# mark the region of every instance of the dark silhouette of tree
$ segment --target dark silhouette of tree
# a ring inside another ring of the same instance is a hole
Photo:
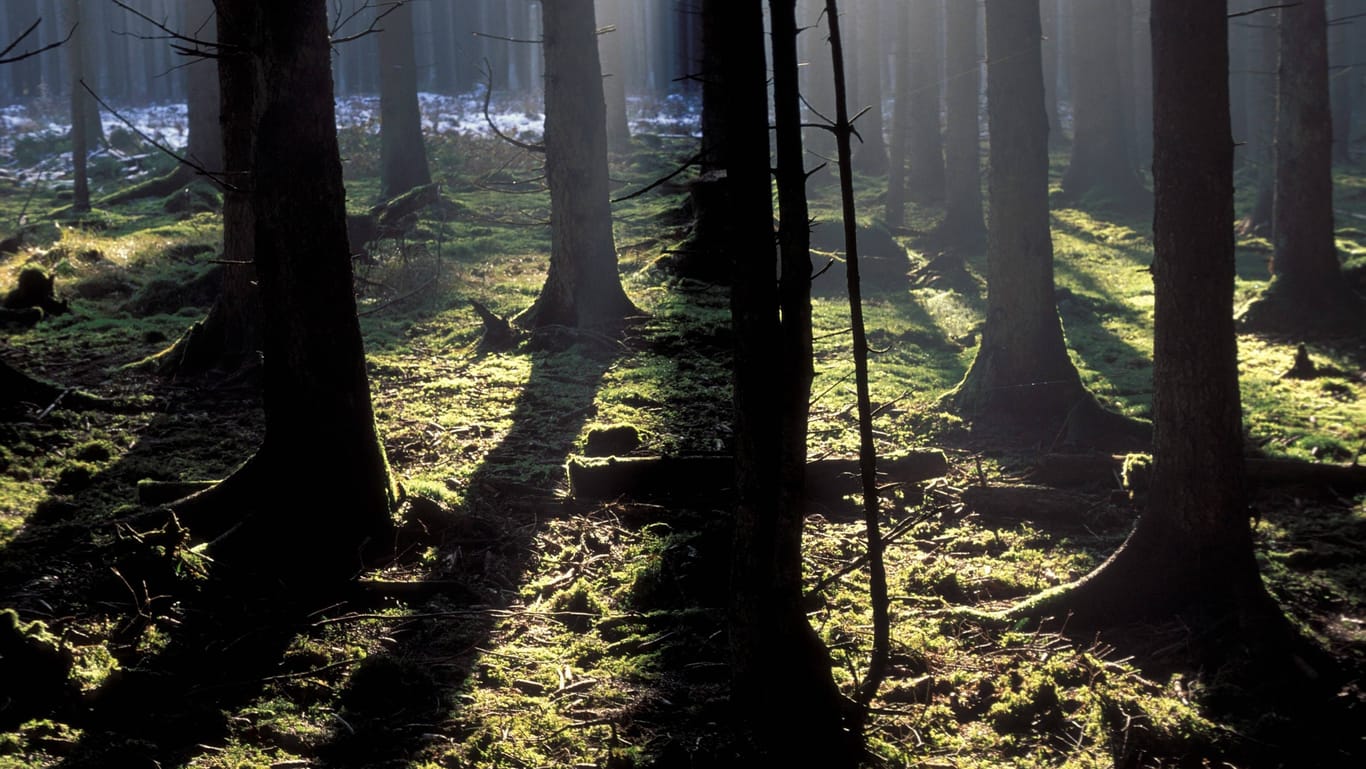
[[[70,135],[74,181],[72,210],[77,213],[86,213],[91,209],[87,167],[90,138],[87,112],[90,108],[90,98],[84,87],[86,36],[83,22],[83,5],[81,0],[65,0],[64,11],[68,24],[75,30],[67,48],[70,76],[70,110],[71,124]]]
[[[623,291],[618,273],[610,207],[605,109],[592,0],[559,0],[541,4],[546,66],[545,109],[546,176],[551,198],[551,257],[547,279],[536,302],[517,319],[523,326],[614,327],[638,312]]]
[[[945,88],[947,119],[945,138],[945,167],[946,175],[945,216],[939,232],[948,244],[970,246],[984,242],[986,233],[983,214],[980,169],[979,93],[980,71],[977,53],[977,4],[973,2],[951,2],[946,5],[946,58],[948,75]]]
[[[216,59],[202,57],[190,62],[186,69],[188,93],[187,103],[188,133],[187,157],[201,167],[212,172],[223,171],[223,143],[220,116],[220,91]],[[200,40],[211,42],[217,39],[217,20],[212,0],[190,0],[187,5],[185,34]]]
[[[621,0],[598,0],[599,9],[598,22],[612,29],[599,35],[599,50],[601,58],[603,84],[606,112],[606,124],[608,145],[610,152],[619,153],[630,151],[631,136],[628,119],[623,56],[623,32],[618,25],[622,21]]]
[[[1063,192],[1074,201],[1090,195],[1123,207],[1139,205],[1149,198],[1134,170],[1135,166],[1129,154],[1131,109],[1124,106],[1132,97],[1132,90],[1125,91],[1120,73],[1118,37],[1131,35],[1130,18],[1116,19],[1118,0],[1087,0],[1073,4],[1072,67],[1073,141],[1070,161],[1062,180]]]
[[[257,454],[215,488],[174,505],[197,535],[217,536],[213,549],[219,566],[296,585],[325,584],[357,573],[390,531],[393,497],[384,454],[376,435],[361,336],[355,309],[332,93],[326,1],[263,4],[250,0],[218,0],[219,29],[247,43],[223,50],[224,60],[245,59],[253,69],[255,133],[250,176],[245,182],[254,216],[254,257],[263,313],[265,436]],[[240,83],[224,77],[225,106]]]
[[[1331,31],[1330,41],[1331,105],[1333,124],[1333,162],[1338,163],[1350,163],[1351,132],[1353,120],[1353,83],[1356,71],[1354,57],[1358,52],[1350,48],[1348,32],[1350,25],[1347,19],[1351,14],[1352,4],[1346,0],[1333,0],[1331,7],[1332,16],[1329,20]],[[1361,23],[1362,19],[1354,19],[1354,23]]]
[[[858,22],[858,80],[859,90],[856,111],[867,110],[859,118],[857,128],[862,142],[856,150],[855,161],[858,170],[869,175],[881,175],[888,171],[888,150],[884,137],[881,34],[882,0],[857,0],[851,7]]]
[[[701,73],[702,81],[701,148],[701,167],[704,172],[719,169],[722,165],[719,147],[725,135],[724,104],[725,77],[722,68],[720,42],[725,36],[720,27],[722,16],[721,9],[726,0],[702,0],[700,12],[702,16],[702,52]]]
[[[912,3],[914,16],[911,24],[909,129],[907,151],[908,170],[906,179],[908,197],[913,202],[924,204],[943,201],[945,189],[944,149],[941,127],[940,49],[939,40],[942,17],[938,0],[907,0]]]
[[[1060,56],[1059,35],[1059,22],[1060,0],[1041,0],[1041,21],[1043,33],[1042,50],[1042,58],[1045,92],[1045,110],[1048,120],[1050,146],[1061,146],[1067,142],[1060,119],[1058,92],[1059,60]]]
[[[417,95],[417,71],[414,47],[413,14],[412,3],[405,1],[379,7],[379,48],[381,124],[381,198],[389,199],[431,182],[422,130],[420,110]]]
[[[1054,300],[1053,255],[1047,192],[1048,179],[1047,118],[1044,112],[1039,4],[1014,0],[988,0],[986,7],[989,125],[989,205],[991,213],[988,232],[987,309],[981,344],[969,372],[951,395],[954,407],[967,414],[1033,414],[1057,419],[1086,395],[1068,354]]]
[[[1363,303],[1342,280],[1334,233],[1332,179],[1331,175],[1332,131],[1328,77],[1326,0],[1307,0],[1295,7],[1281,9],[1275,149],[1276,173],[1273,212],[1273,279],[1266,291],[1245,310],[1242,319],[1245,329],[1264,332],[1336,333],[1360,331]]]
[[[1236,617],[1246,633],[1275,611],[1258,575],[1244,493],[1244,467],[1235,334],[1231,311],[1235,273],[1232,199],[1233,147],[1228,113],[1227,23],[1224,3],[1192,3],[1185,0],[1152,0],[1155,93],[1155,244],[1154,452],[1148,505],[1125,544],[1105,563],[1078,582],[1039,597],[1017,610],[1024,614],[1069,613],[1073,624],[1089,626],[1190,613],[1206,618]]]
[[[791,240],[800,211],[781,211],[786,227],[780,284],[773,279],[778,260],[772,229],[768,100],[761,3],[751,1],[724,4],[722,52],[727,86],[725,94],[727,134],[723,152],[730,188],[729,248],[736,262],[731,304],[735,343],[734,409],[738,499],[736,512],[729,619],[734,702],[754,765],[854,766],[849,733],[844,730],[840,694],[831,677],[829,654],[807,620],[801,604],[801,549],[807,409],[812,375],[809,296],[810,256]],[[804,195],[797,96],[795,0],[772,0],[775,82],[781,195],[785,202]]]

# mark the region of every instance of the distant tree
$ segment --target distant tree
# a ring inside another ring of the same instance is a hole
[[[1045,110],[1049,123],[1049,146],[1061,146],[1066,143],[1067,138],[1063,131],[1060,116],[1058,93],[1059,59],[1060,55],[1059,32],[1060,0],[1041,0],[1041,20],[1043,31],[1042,58],[1045,92]]]
[[[548,276],[536,302],[517,319],[523,326],[614,327],[638,312],[623,291],[618,273],[610,207],[605,110],[597,43],[593,0],[558,0],[541,4],[546,66],[545,111],[546,176],[551,198],[551,256]]]
[[[979,116],[980,70],[977,52],[977,2],[949,2],[946,6],[946,58],[948,74],[945,84],[947,123],[945,135],[945,163],[946,177],[945,216],[939,232],[947,244],[969,246],[982,243],[986,235],[982,206]]]
[[[884,135],[882,71],[881,63],[882,53],[881,38],[882,0],[860,0],[850,4],[858,23],[858,84],[860,88],[856,110],[868,110],[859,118],[857,128],[862,141],[856,152],[855,158],[857,170],[870,175],[880,175],[887,172],[888,152]]]
[[[376,435],[362,341],[355,307],[331,79],[326,0],[260,4],[254,0],[218,0],[219,28],[243,35],[249,44],[225,50],[225,56],[247,58],[256,69],[254,106],[255,138],[248,186],[255,219],[254,253],[263,311],[265,438],[255,456],[212,490],[175,504],[195,533],[232,532],[216,541],[213,550],[221,566],[304,587],[354,575],[363,566],[366,549],[382,544],[391,528],[392,492],[384,453]],[[223,79],[225,92],[238,87]]]
[[[1331,8],[1332,16],[1329,20],[1331,31],[1330,41],[1331,107],[1333,122],[1333,162],[1343,164],[1350,162],[1351,135],[1353,120],[1353,83],[1356,73],[1354,57],[1359,53],[1350,46],[1348,31],[1352,23],[1362,23],[1362,18],[1351,19],[1354,5],[1350,0],[1333,0]]]
[[[599,23],[611,28],[611,31],[600,34],[598,38],[602,69],[602,78],[606,109],[607,138],[609,150],[617,154],[630,150],[631,135],[628,121],[623,54],[623,31],[618,25],[622,22],[621,0],[597,0],[597,16]]]
[[[701,150],[701,167],[704,172],[720,169],[722,162],[719,148],[725,134],[724,105],[725,78],[722,66],[722,55],[720,41],[725,38],[721,26],[723,15],[721,6],[729,0],[702,0],[701,8],[702,22],[702,50],[701,75],[702,79]]]
[[[88,111],[90,98],[84,87],[85,67],[86,30],[83,21],[83,5],[81,0],[64,0],[64,13],[68,26],[75,30],[67,46],[70,80],[70,112],[71,124],[70,135],[74,181],[72,210],[78,213],[89,212],[91,208],[87,169],[89,145]]]
[[[421,123],[421,116],[417,93],[417,71],[414,47],[413,10],[411,2],[381,4],[376,11],[382,15],[380,21],[379,46],[381,125],[381,198],[389,199],[431,182]]]
[[[1276,170],[1274,149],[1276,124],[1276,111],[1278,40],[1280,10],[1274,6],[1261,13],[1247,18],[1243,23],[1251,26],[1254,34],[1249,35],[1251,49],[1247,58],[1247,65],[1251,71],[1249,79],[1250,92],[1247,101],[1249,150],[1246,157],[1255,170],[1256,190],[1253,206],[1238,223],[1238,232],[1245,234],[1270,234],[1273,210]]]
[[[1130,156],[1130,126],[1132,90],[1125,91],[1121,73],[1119,36],[1132,34],[1129,15],[1117,20],[1118,0],[1086,0],[1073,4],[1072,67],[1073,140],[1070,161],[1062,180],[1063,191],[1070,199],[1079,200],[1085,196],[1098,197],[1122,207],[1142,205],[1149,197],[1135,172],[1135,165]]]
[[[1243,327],[1251,331],[1316,334],[1360,331],[1363,301],[1343,282],[1334,233],[1332,175],[1332,128],[1329,91],[1325,0],[1306,0],[1298,5],[1281,9],[1275,147],[1276,174],[1273,209],[1273,277],[1270,286],[1242,314]]]
[[[729,623],[735,710],[749,739],[748,762],[757,766],[854,766],[848,734],[843,727],[840,694],[831,677],[829,654],[807,620],[801,601],[803,502],[808,400],[812,375],[809,296],[810,256],[789,240],[785,240],[781,285],[773,279],[779,262],[772,230],[767,71],[763,50],[762,3],[748,0],[724,3],[722,55],[727,76],[725,161],[732,200],[729,241],[736,263],[731,305],[735,342],[734,408],[738,501],[736,510]],[[796,104],[796,21],[794,0],[772,0],[775,81],[781,193],[786,201],[805,194],[790,187],[803,182],[799,156],[795,170],[790,164],[800,140],[800,114]],[[782,210],[783,219],[789,222],[801,212]]]
[[[216,59],[212,57],[200,57],[189,62],[187,68],[188,96],[187,100],[188,142],[186,157],[201,167],[212,172],[221,172],[223,168],[223,142],[220,115],[220,91]],[[214,42],[217,37],[217,21],[213,0],[189,0],[186,11],[187,21],[184,34],[206,42]],[[181,166],[189,171],[189,166]]]
[[[896,36],[894,92],[893,111],[889,152],[888,185],[884,201],[884,222],[888,228],[894,229],[904,225],[906,198],[906,162],[910,130],[912,102],[911,49],[911,5],[909,0],[896,3],[895,28],[897,32]]]
[[[963,381],[952,394],[953,403],[960,412],[1060,417],[1086,395],[1077,371],[1068,355],[1054,299],[1053,255],[1048,204],[1047,118],[1044,111],[1039,4],[1017,0],[986,0],[989,130],[989,209],[986,321],[977,355]]]
[[[912,4],[913,17],[911,25],[909,129],[907,151],[908,172],[906,179],[909,200],[923,204],[942,201],[945,190],[944,148],[941,127],[940,48],[939,42],[942,18],[939,0],[906,0]]]
[[[1235,335],[1231,312],[1235,274],[1232,191],[1233,152],[1228,107],[1226,5],[1182,0],[1152,0],[1155,93],[1155,155],[1154,282],[1155,286],[1154,409],[1155,439],[1148,505],[1125,544],[1096,570],[1079,581],[1039,597],[1017,610],[1023,614],[1067,613],[1074,628],[1166,617],[1179,613],[1206,621],[1234,618],[1243,633],[1269,631],[1277,614],[1259,578],[1244,494],[1244,468]]]

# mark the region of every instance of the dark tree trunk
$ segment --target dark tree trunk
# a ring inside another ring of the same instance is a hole
[[[914,15],[911,22],[910,61],[911,92],[907,154],[910,167],[907,178],[908,197],[913,202],[924,204],[943,201],[945,189],[944,149],[941,128],[941,108],[939,32],[941,27],[940,4],[935,0],[906,0],[912,4]]]
[[[911,11],[909,2],[897,2],[896,7],[896,21],[895,90],[889,158],[888,185],[884,207],[884,222],[889,229],[896,229],[904,225],[906,197],[906,181],[905,170],[910,130],[912,90],[910,39]]]
[[[1273,280],[1265,291],[1241,316],[1246,329],[1266,332],[1338,333],[1359,331],[1363,304],[1342,280],[1334,233],[1332,178],[1331,174],[1332,128],[1329,91],[1325,0],[1309,0],[1281,11],[1276,131],[1274,148],[1276,173],[1273,210]]]
[[[1042,44],[1042,59],[1045,93],[1045,112],[1048,119],[1050,146],[1060,146],[1066,142],[1060,118],[1058,93],[1059,53],[1059,0],[1041,0],[1041,19],[1043,35]]]
[[[222,131],[220,121],[220,91],[216,60],[212,58],[201,58],[191,62],[188,67],[188,142],[187,157],[208,171],[219,172],[224,169]],[[184,33],[199,40],[213,41],[217,39],[216,18],[212,0],[191,0],[188,11],[188,21]]]
[[[88,148],[90,135],[87,114],[90,107],[90,98],[82,85],[85,69],[85,42],[88,31],[84,21],[83,4],[81,0],[66,0],[64,10],[68,28],[76,27],[71,39],[67,44],[70,81],[70,110],[71,124],[70,135],[74,182],[72,210],[78,213],[87,213],[91,209],[87,170]]]
[[[254,251],[263,309],[265,439],[254,458],[214,489],[182,503],[194,532],[197,518],[210,514],[246,517],[237,529],[214,545],[220,563],[298,584],[322,584],[357,573],[391,529],[392,494],[386,461],[375,431],[361,336],[352,291],[351,265],[345,225],[344,191],[335,125],[325,0],[264,4],[249,0],[218,0],[220,29],[245,36],[251,43],[230,57],[247,59],[255,69],[256,141],[251,153],[250,204],[255,216]],[[224,77],[225,107],[239,85]]]
[[[545,120],[546,177],[550,189],[552,245],[549,273],[537,301],[517,321],[524,326],[615,327],[637,311],[623,291],[617,269],[609,195],[605,109],[592,0],[559,0],[541,4],[546,65]]]
[[[1115,52],[1118,88],[1118,104],[1121,120],[1121,146],[1124,160],[1130,163],[1132,169],[1136,170],[1140,167],[1136,157],[1136,80],[1134,66],[1134,0],[1114,0]]]
[[[884,136],[882,73],[881,63],[882,51],[880,42],[881,32],[881,0],[859,0],[851,5],[858,20],[859,34],[858,63],[860,88],[856,110],[868,109],[859,119],[857,127],[862,143],[856,151],[855,159],[858,170],[868,175],[880,175],[887,172],[888,152]]]
[[[1245,234],[1255,233],[1269,235],[1271,227],[1275,186],[1275,143],[1277,75],[1279,9],[1272,9],[1254,16],[1246,23],[1256,25],[1251,35],[1253,52],[1247,59],[1252,70],[1249,82],[1251,90],[1248,100],[1250,146],[1248,156],[1256,171],[1256,194],[1252,208],[1238,224],[1238,232]]]
[[[1122,28],[1124,35],[1130,35],[1130,19],[1116,20],[1117,0],[1085,0],[1074,4],[1072,73],[1073,139],[1071,159],[1062,180],[1063,191],[1074,201],[1089,196],[1125,207],[1140,205],[1147,198],[1129,157],[1127,121],[1132,112],[1123,105],[1132,92],[1123,90],[1120,70],[1118,37]]]
[[[1134,37],[1133,50],[1134,85],[1134,106],[1135,124],[1132,136],[1133,159],[1139,172],[1150,171],[1152,158],[1153,112],[1152,52],[1150,30],[1151,0],[1133,0],[1135,16],[1131,33]]]
[[[731,303],[736,345],[734,389],[737,481],[738,494],[729,621],[733,682],[732,697],[752,766],[853,766],[840,709],[840,695],[831,677],[829,655],[809,624],[801,605],[801,534],[807,400],[811,378],[809,310],[809,257],[793,242],[784,255],[782,288],[773,280],[777,258],[772,230],[767,73],[763,50],[762,4],[751,1],[725,3],[723,53],[727,84],[725,103],[728,132],[724,153],[732,199],[730,244],[736,261]],[[795,172],[791,165],[801,126],[795,101],[796,24],[794,0],[771,2],[780,150],[784,186],[800,182],[800,158]],[[806,321],[780,316],[780,305],[799,314],[805,304]],[[799,212],[782,211],[789,223]],[[786,200],[803,191],[787,189]]]
[[[1270,604],[1257,572],[1244,493],[1244,469],[1235,336],[1231,313],[1235,272],[1232,195],[1232,146],[1227,97],[1227,25],[1224,3],[1193,3],[1186,0],[1152,1],[1155,87],[1155,242],[1154,457],[1148,506],[1127,542],[1101,567],[1070,587],[1026,606],[1025,613],[1067,613],[1076,627],[1169,616],[1190,610],[1203,618],[1261,613]]]
[[[599,23],[605,26],[616,26],[612,31],[599,35],[599,50],[602,61],[602,74],[606,113],[606,123],[608,147],[611,152],[619,154],[630,150],[631,139],[627,111],[622,42],[625,32],[618,26],[621,21],[620,0],[598,0],[599,12]]]
[[[979,70],[977,50],[977,2],[948,2],[946,9],[946,59],[949,76],[946,82],[947,125],[945,147],[946,175],[945,216],[940,231],[947,244],[970,247],[983,243],[986,235],[983,214],[980,171],[979,90]]]
[[[210,374],[230,377],[249,372],[260,364],[262,311],[253,262],[255,251],[255,224],[249,193],[257,123],[262,105],[256,89],[260,66],[254,56],[228,55],[192,64],[192,78],[198,78],[200,68],[214,74],[214,84],[196,84],[196,89],[212,90],[219,100],[213,106],[199,105],[199,114],[210,113],[216,118],[212,133],[218,137],[218,148],[203,147],[202,153],[218,156],[223,182],[223,238],[224,286],[207,316],[158,357],[158,372],[167,377],[196,377]],[[250,45],[254,39],[249,30],[217,27],[216,19],[198,35],[207,40],[218,40],[226,49]],[[195,95],[191,95],[191,145],[195,140]]]
[[[724,108],[725,75],[722,68],[722,55],[720,42],[725,36],[720,26],[722,22],[722,6],[729,0],[702,0],[702,57],[701,72],[702,82],[701,150],[702,154],[701,167],[704,172],[716,170],[722,166],[720,147],[725,135]]]
[[[408,2],[380,10],[388,14],[379,22],[382,30],[378,36],[379,52],[381,112],[381,198],[388,200],[431,182],[422,130],[420,110],[417,97],[417,75],[414,49],[413,8]]]
[[[1015,0],[986,0],[990,153],[989,160],[988,301],[981,345],[970,369],[952,396],[955,407],[963,413],[1058,419],[1087,394],[1067,353],[1054,299],[1053,256],[1048,205],[1047,119],[1044,110],[1038,3]]]

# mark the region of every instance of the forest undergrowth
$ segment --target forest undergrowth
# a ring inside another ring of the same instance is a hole
[[[70,191],[0,178],[0,228],[26,221],[24,247],[0,258],[0,289],[34,265],[52,275],[71,312],[0,332],[4,360],[50,381],[107,398],[119,407],[74,410],[43,402],[0,415],[0,605],[46,627],[33,659],[71,658],[69,680],[34,662],[35,718],[12,709],[0,726],[0,767],[678,767],[727,765],[727,496],[683,477],[674,492],[653,498],[594,500],[570,496],[564,466],[573,455],[718,455],[730,450],[730,313],[725,289],[673,276],[662,266],[688,236],[687,189],[671,183],[614,207],[624,287],[644,313],[619,340],[557,328],[521,337],[510,351],[482,351],[474,301],[507,318],[533,302],[547,266],[547,202],[534,160],[506,144],[451,134],[429,139],[441,197],[404,230],[373,242],[355,269],[378,427],[402,493],[397,560],[320,608],[289,616],[268,632],[208,611],[212,565],[173,528],[141,528],[139,484],[221,478],[248,457],[261,436],[260,398],[250,380],[160,380],[145,363],[207,312],[222,231],[211,189],[54,218]],[[948,453],[949,475],[885,498],[893,624],[892,666],[870,722],[871,765],[891,767],[1249,767],[1346,765],[1363,754],[1361,674],[1366,661],[1366,500],[1320,487],[1254,487],[1257,553],[1268,585],[1294,623],[1336,663],[1324,701],[1287,702],[1249,682],[1236,653],[1213,664],[1190,631],[1176,623],[1069,636],[1066,619],[999,627],[961,611],[993,608],[1085,574],[1122,542],[1143,502],[1141,485],[1104,475],[1068,491],[1063,515],[976,508],[969,490],[987,484],[1025,485],[1041,455],[1066,449],[1061,438],[975,429],[939,405],[971,361],[984,303],[984,253],[967,253],[965,275],[933,270],[935,208],[914,208],[907,228],[891,233],[880,226],[881,181],[859,179],[862,250],[880,262],[866,296],[879,453],[934,446]],[[1084,383],[1111,409],[1147,417],[1151,393],[1152,245],[1147,215],[1054,207],[1059,312]],[[1317,376],[1288,378],[1300,339],[1239,338],[1247,448],[1264,456],[1351,464],[1366,445],[1366,339],[1307,340]],[[829,646],[838,683],[853,690],[872,636],[857,507],[848,499],[814,508],[805,529],[810,618]],[[809,452],[812,458],[854,456],[857,442],[847,318],[835,268],[815,283],[816,367]],[[1366,167],[1338,172],[1339,247],[1359,287],[1366,272]],[[649,184],[691,154],[689,140],[645,135],[612,165],[620,196]],[[351,213],[364,214],[377,197],[375,136],[358,127],[341,132]],[[812,179],[817,269],[839,256],[834,188],[826,171]],[[1239,304],[1267,284],[1269,243],[1249,236],[1239,241]],[[127,699],[128,681],[164,681],[171,700]],[[96,175],[111,190],[122,168]]]

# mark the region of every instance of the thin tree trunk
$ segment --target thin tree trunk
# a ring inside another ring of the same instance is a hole
[[[1041,0],[1041,19],[1043,35],[1042,50],[1042,58],[1045,94],[1045,110],[1049,125],[1049,146],[1060,146],[1066,142],[1060,119],[1058,94],[1059,50],[1059,0]]]
[[[1348,22],[1340,22],[1331,24],[1330,53],[1331,106],[1333,125],[1333,163],[1350,163],[1351,130],[1353,119],[1353,95],[1352,83],[1355,76],[1354,57],[1362,54],[1348,46]],[[1333,0],[1331,19],[1342,19],[1349,16],[1352,4],[1346,0]],[[1364,19],[1355,19],[1354,23],[1364,23]]]
[[[71,40],[67,43],[70,81],[70,110],[71,124],[70,135],[74,183],[72,210],[78,213],[87,213],[91,209],[87,169],[89,134],[87,113],[89,97],[83,86],[86,27],[84,23],[81,0],[66,0],[64,9],[68,27],[75,27]]]
[[[882,51],[880,42],[881,32],[881,0],[859,0],[851,4],[858,22],[859,34],[858,63],[859,75],[858,110],[868,109],[860,118],[857,126],[862,142],[855,155],[856,167],[865,174],[880,175],[888,171],[888,151],[884,136],[882,73],[881,63]]]
[[[725,137],[724,106],[725,74],[722,68],[722,55],[720,41],[724,36],[720,26],[722,18],[721,5],[729,0],[701,0],[703,50],[701,70],[702,83],[701,150],[701,167],[704,172],[717,170],[722,166],[720,146]]]
[[[223,170],[223,141],[220,117],[220,90],[216,58],[201,58],[188,63],[188,142],[187,157],[209,171],[218,172]],[[184,34],[200,40],[213,41],[217,39],[216,15],[212,0],[190,0],[188,12],[188,21]]]
[[[421,117],[417,94],[417,75],[414,49],[413,6],[407,2],[380,11],[388,13],[380,22],[382,31],[378,34],[380,78],[381,124],[381,199],[389,200],[414,188],[431,183],[421,123]]]
[[[1250,58],[1250,65],[1254,71],[1251,79],[1253,91],[1249,100],[1250,119],[1254,121],[1251,130],[1254,148],[1248,155],[1256,170],[1257,187],[1253,207],[1238,224],[1238,231],[1243,234],[1255,233],[1269,235],[1271,229],[1276,176],[1274,147],[1277,117],[1276,100],[1279,79],[1276,73],[1278,53],[1278,32],[1281,13],[1280,9],[1271,9],[1254,17],[1256,26],[1254,39],[1255,55]]]

